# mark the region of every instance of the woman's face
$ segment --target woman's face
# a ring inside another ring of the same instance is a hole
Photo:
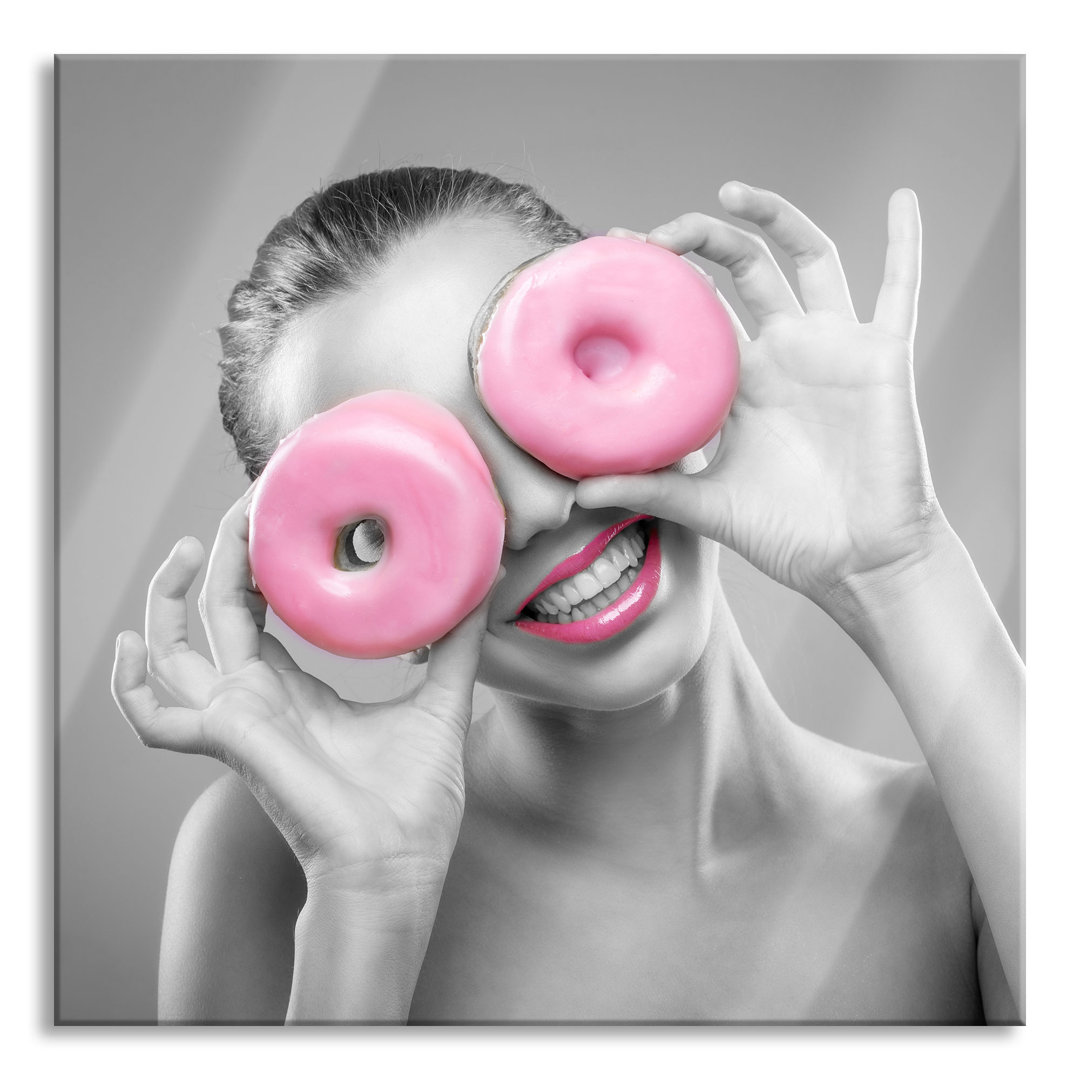
[[[706,643],[716,586],[716,547],[673,522],[659,522],[660,586],[644,612],[623,630],[604,640],[578,644],[537,636],[514,626],[522,606],[554,567],[586,546],[606,529],[635,515],[622,508],[584,510],[575,503],[575,482],[553,472],[509,441],[484,410],[475,392],[467,361],[467,338],[476,313],[504,274],[542,251],[505,223],[488,219],[455,219],[431,228],[402,248],[368,285],[305,314],[286,334],[276,356],[268,387],[285,431],[353,396],[386,388],[418,393],[447,407],[465,426],[486,460],[506,510],[505,575],[493,598],[479,676],[489,686],[538,701],[575,708],[607,710],[634,706],[654,697],[682,677],[700,657]]]

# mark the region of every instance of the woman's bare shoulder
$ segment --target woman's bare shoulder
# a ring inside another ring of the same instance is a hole
[[[263,861],[268,857],[274,859],[274,867],[279,870],[290,862],[300,871],[289,846],[249,789],[231,770],[214,782],[198,796],[181,825],[178,843],[194,843],[196,851],[204,856],[227,855],[241,863],[250,862],[261,870],[269,869]]]
[[[246,786],[231,772],[211,785],[194,803],[180,828],[170,868],[162,941],[159,986],[159,1018],[166,1023],[283,1021],[291,983],[293,935],[296,917],[306,898],[304,876],[290,848]]]
[[[839,844],[863,845],[879,854],[926,885],[933,881],[956,901],[965,898],[970,887],[970,872],[933,776],[925,763],[897,760],[835,742],[804,730],[801,734],[804,788],[813,793],[811,813],[827,824]]]

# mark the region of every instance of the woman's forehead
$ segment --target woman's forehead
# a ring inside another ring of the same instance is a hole
[[[282,340],[267,387],[271,402],[290,430],[309,417],[354,396],[380,389],[401,389],[430,396],[453,408],[473,392],[467,359],[468,335],[477,312],[505,274],[544,249],[501,221],[470,219],[444,222],[406,242],[368,282],[358,289],[335,297],[299,317]]]

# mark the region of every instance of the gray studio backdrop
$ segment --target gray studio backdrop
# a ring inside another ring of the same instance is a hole
[[[916,189],[924,217],[925,261],[916,358],[919,404],[937,490],[1018,647],[1023,650],[1021,260],[1022,62],[1017,58],[363,58],[347,59],[63,59],[58,66],[59,278],[59,766],[57,786],[58,1019],[69,1022],[153,1020],[160,923],[171,844],[185,811],[222,765],[140,748],[111,702],[108,685],[115,635],[141,625],[145,585],[168,550],[185,533],[211,541],[220,515],[247,486],[216,414],[216,334],[227,296],[272,224],[318,185],[368,169],[418,163],[475,167],[538,185],[547,198],[585,228],[650,227],[688,209],[712,212],[718,185],[731,177],[778,190],[807,212],[837,242],[861,316],[870,317],[881,275],[887,198],[900,185]],[[818,610],[729,556],[724,561],[725,586],[745,636],[780,702],[798,723],[855,746],[916,761],[920,753],[885,685],[860,653]],[[285,634],[299,661],[349,695],[370,700],[399,693],[409,675],[401,662],[349,663],[320,654]]]

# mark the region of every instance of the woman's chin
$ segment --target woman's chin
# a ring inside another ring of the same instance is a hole
[[[562,709],[612,713],[634,709],[656,699],[681,682],[700,660],[708,639],[708,628],[706,624],[698,634],[685,634],[659,645],[648,643],[648,651],[632,647],[593,663],[568,663],[557,666],[525,664],[516,656],[512,666],[494,650],[481,661],[479,680],[496,692],[503,692],[542,706],[554,706]]]

